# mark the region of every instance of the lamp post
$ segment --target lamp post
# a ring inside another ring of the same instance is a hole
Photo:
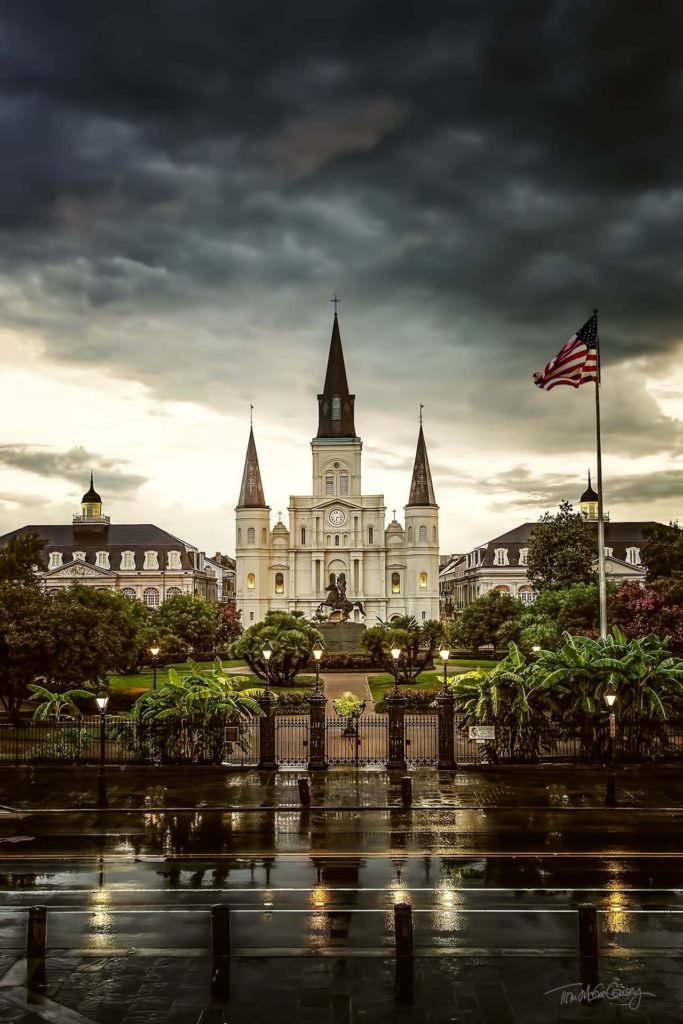
[[[270,681],[269,662],[274,650],[272,645],[269,640],[266,640],[262,648],[262,654],[265,664],[265,690],[267,694],[270,694]]]
[[[158,643],[153,643],[149,649],[152,656],[153,672],[153,690],[156,690],[157,686],[157,667],[158,657],[160,650]]]
[[[447,684],[447,665],[450,654],[450,650],[447,644],[443,643],[441,647],[439,653],[443,663],[443,689],[446,693],[448,689]]]
[[[615,770],[615,765],[614,750],[616,731],[616,714],[614,707],[617,697],[617,693],[613,688],[609,688],[603,695],[609,711],[609,759],[607,781],[607,789],[605,799],[605,806],[610,807],[616,807]]]
[[[395,681],[395,688],[398,693],[398,681],[399,663],[402,652],[400,647],[394,645],[391,649],[391,655],[393,660],[394,668],[393,672]]]
[[[316,680],[315,685],[315,694],[319,696],[321,692],[320,683],[320,663],[322,655],[324,651],[324,647],[321,641],[317,640],[314,644],[312,650],[315,661]]]
[[[105,763],[106,716],[106,711],[109,700],[109,695],[101,691],[95,698],[100,715],[100,752],[98,778],[98,793],[97,808],[104,808],[108,807],[108,802],[106,786]]]

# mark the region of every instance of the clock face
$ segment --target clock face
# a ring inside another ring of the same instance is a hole
[[[332,526],[342,526],[346,520],[346,516],[343,510],[339,508],[333,508],[329,514],[329,521]]]

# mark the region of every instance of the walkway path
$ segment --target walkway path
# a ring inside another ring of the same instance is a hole
[[[370,711],[374,705],[372,696],[365,673],[338,673],[321,671],[321,676],[324,681],[325,693],[330,703],[344,692],[351,692],[367,703]]]

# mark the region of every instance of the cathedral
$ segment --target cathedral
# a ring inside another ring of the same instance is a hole
[[[280,521],[271,527],[271,512],[265,498],[253,431],[250,432],[239,500],[236,510],[236,603],[246,627],[263,619],[268,610],[300,611],[310,618],[325,600],[328,587],[341,585],[354,608],[351,619],[368,625],[408,614],[420,621],[439,618],[439,547],[438,514],[423,431],[420,423],[414,467],[403,525],[395,519],[385,526],[384,495],[363,493],[361,472],[362,442],[355,428],[355,396],[349,392],[338,318],[335,311],[324,388],[318,396],[318,431],[312,442],[312,494],[290,497],[288,527]]]

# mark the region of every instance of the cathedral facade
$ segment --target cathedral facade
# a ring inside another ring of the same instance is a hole
[[[326,598],[327,588],[341,581],[350,602],[360,602],[365,613],[355,607],[351,618],[370,624],[408,614],[420,621],[439,618],[439,530],[438,515],[423,430],[420,424],[413,474],[403,524],[394,519],[386,527],[384,495],[362,493],[362,442],[355,429],[355,395],[349,393],[338,320],[335,312],[324,388],[318,396],[318,431],[312,442],[312,494],[290,497],[288,527],[280,521],[271,527],[271,510],[266,503],[253,431],[250,432],[239,500],[236,510],[236,603],[246,627],[263,619],[269,610],[301,611],[310,618]]]

